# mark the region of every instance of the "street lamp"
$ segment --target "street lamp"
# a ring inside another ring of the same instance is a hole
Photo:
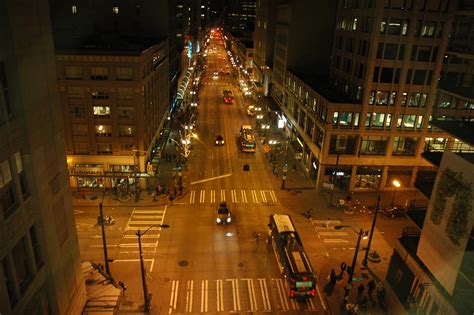
[[[367,266],[368,262],[368,258],[370,249],[375,227],[377,216],[379,209],[381,196],[380,198],[380,192],[378,195],[375,212],[373,219],[371,228],[368,242],[365,255],[363,261],[362,260],[362,265]],[[376,256],[376,252],[372,253],[373,256]]]
[[[99,219],[101,226],[102,241],[103,243],[104,261],[106,274],[111,278],[112,278],[112,276],[110,271],[108,255],[107,248],[106,238],[104,222],[103,211],[103,202],[105,194],[107,191],[107,189],[104,189],[102,196],[101,201],[99,204]]]
[[[395,205],[394,204],[397,188],[399,188],[401,185],[400,181],[399,181],[395,179],[395,180],[392,181],[393,186],[395,187],[394,192],[391,203],[391,206]]]
[[[348,301],[349,293],[349,289],[351,285],[353,278],[355,267],[357,260],[358,253],[360,245],[361,239],[367,239],[367,232],[364,232],[362,228],[361,228],[359,232],[349,225],[350,226],[346,226],[342,225],[344,226],[336,226],[334,227],[336,230],[348,228],[348,227],[352,229],[356,234],[358,234],[358,237],[354,254],[352,263],[350,267],[349,274],[349,278],[345,289],[344,300],[346,302]]]
[[[142,282],[144,298],[144,310],[145,312],[149,312],[150,308],[151,294],[148,292],[146,280],[146,271],[144,265],[143,255],[142,251],[141,236],[145,235],[149,230],[155,227],[165,228],[169,228],[169,224],[156,224],[151,226],[146,230],[144,232],[140,232],[140,229],[138,229],[136,235],[138,236],[139,250],[140,261],[141,273]]]

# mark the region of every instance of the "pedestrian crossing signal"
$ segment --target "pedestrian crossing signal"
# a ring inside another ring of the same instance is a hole
[[[248,164],[244,164],[243,167],[243,171],[249,171],[250,169],[250,165]]]

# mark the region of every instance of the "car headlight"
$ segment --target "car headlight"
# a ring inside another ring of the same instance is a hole
[[[217,218],[216,221],[217,223],[221,223],[221,219],[219,218]]]
[[[218,144],[220,142],[216,141],[215,144]]]
[[[227,223],[230,223],[231,221],[231,217],[229,217],[226,219]]]
[[[224,144],[224,140],[223,139],[221,143]]]

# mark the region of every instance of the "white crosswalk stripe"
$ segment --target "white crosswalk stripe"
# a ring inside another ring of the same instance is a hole
[[[325,245],[327,249],[332,249],[343,250],[353,248],[351,247],[352,241],[351,234],[346,231],[336,230],[335,231],[334,227],[341,224],[341,220],[334,220],[329,219],[325,220],[312,220],[312,223],[319,237]]]
[[[169,293],[169,314],[176,313],[214,313],[218,312],[229,313],[257,313],[294,311],[305,312],[321,312],[323,308],[319,296],[300,301],[295,299],[291,299],[288,295],[286,279],[282,278],[274,278],[270,279],[260,278],[228,278],[226,279],[200,280],[171,280],[168,286]],[[180,281],[183,285],[180,291]]]
[[[230,192],[230,203],[261,203],[270,204],[277,203],[278,201],[274,190],[253,190],[241,189],[239,194],[237,189],[231,189],[228,191],[224,189],[220,189],[220,197],[218,201],[217,191],[213,189],[209,190],[209,198],[206,198],[207,194],[206,190],[202,189],[203,190],[190,190],[189,195],[189,204],[199,203],[203,204],[207,202],[213,204],[220,202],[227,201],[227,193]],[[200,196],[197,201],[196,195]]]

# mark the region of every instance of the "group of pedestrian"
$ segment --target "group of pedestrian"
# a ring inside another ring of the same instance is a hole
[[[357,288],[357,303],[350,303],[346,304],[346,311],[350,314],[359,314],[359,311],[365,312],[367,308],[368,301],[370,300],[374,302],[375,305],[376,301],[382,308],[385,304],[385,289],[382,283],[380,281],[377,285],[373,279],[367,283],[367,294],[364,294],[366,287],[362,282]],[[376,291],[375,297],[374,295],[374,291]]]

